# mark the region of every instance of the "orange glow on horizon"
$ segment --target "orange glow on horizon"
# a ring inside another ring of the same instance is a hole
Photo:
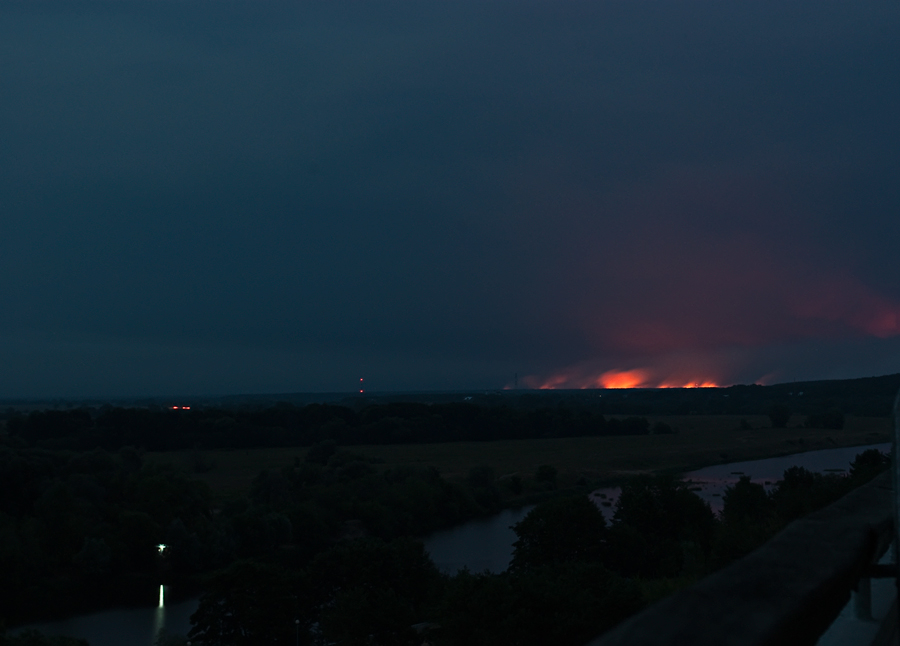
[[[685,383],[668,381],[660,384],[656,388],[717,388],[721,386],[717,383],[712,381],[694,381]]]
[[[597,378],[596,384],[607,389],[624,389],[635,388],[645,386],[649,375],[645,370],[638,369],[625,371],[611,370],[604,373]]]
[[[557,389],[589,389],[594,388],[605,389],[662,388],[719,388],[723,385],[715,380],[708,378],[687,379],[683,377],[671,377],[661,378],[650,369],[639,368],[628,370],[609,370],[597,376],[587,376],[583,373],[557,373],[539,382],[533,378],[528,379],[531,383],[531,387],[550,390]]]

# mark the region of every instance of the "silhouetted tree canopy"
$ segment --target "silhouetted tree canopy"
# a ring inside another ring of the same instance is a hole
[[[547,501],[532,509],[525,518],[513,527],[517,537],[510,567],[516,570],[520,570],[573,561],[601,562],[605,554],[606,524],[600,511],[585,495]]]

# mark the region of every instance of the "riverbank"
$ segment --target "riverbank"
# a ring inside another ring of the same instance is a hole
[[[766,416],[712,416],[690,415],[649,417],[650,423],[663,422],[679,432],[665,435],[613,436],[455,443],[351,446],[346,448],[374,460],[376,468],[387,469],[399,466],[434,467],[448,480],[463,480],[474,465],[489,465],[501,481],[514,475],[527,476],[534,474],[539,466],[549,464],[558,470],[558,486],[568,488],[579,482],[614,483],[630,475],[658,471],[684,472],[716,464],[773,457],[819,449],[866,445],[890,441],[890,418],[848,417],[843,430],[802,429],[800,416],[790,419],[787,428],[774,429]],[[203,451],[199,456],[195,450],[145,454],[146,461],[181,465],[209,485],[216,496],[225,498],[246,493],[253,479],[264,469],[279,470],[305,458],[307,448],[289,448]]]

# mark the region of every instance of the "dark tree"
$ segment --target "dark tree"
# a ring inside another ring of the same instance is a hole
[[[791,409],[785,404],[774,404],[769,408],[767,413],[773,428],[785,428],[791,416]]]
[[[724,506],[711,559],[715,567],[720,567],[749,553],[774,535],[781,526],[776,522],[774,503],[762,485],[751,482],[749,476],[742,476],[738,483],[727,488],[723,497]]]
[[[782,479],[778,484],[771,497],[775,507],[775,511],[781,521],[786,523],[827,505],[846,493],[848,486],[847,478],[833,474],[824,475],[812,472],[802,467],[795,466],[786,470]]]
[[[585,495],[545,502],[531,510],[525,518],[513,527],[518,539],[514,544],[514,552],[510,568],[521,570],[557,563],[572,561],[598,562],[603,559],[606,524],[600,511]]]
[[[386,542],[376,539],[363,539],[344,542],[317,556],[310,568],[311,586],[316,591],[315,606],[320,614],[320,628],[326,643],[362,644],[367,643],[390,644],[421,644],[411,626],[422,621],[425,606],[436,594],[441,578],[421,543],[410,538]]]
[[[295,619],[300,617],[300,602],[303,596],[302,585],[292,581],[282,569],[251,561],[240,561],[210,577],[196,612],[191,617],[192,627],[188,635],[191,640],[198,640],[208,646],[252,646],[264,643],[292,643],[295,639]],[[302,636],[308,638],[308,621],[303,621]]]
[[[849,474],[852,480],[857,484],[861,484],[870,480],[890,466],[890,456],[881,452],[876,449],[869,449],[857,455],[851,464]]]
[[[735,485],[727,487],[723,497],[723,507],[722,518],[727,521],[742,521],[747,520],[758,522],[771,514],[772,505],[763,485],[751,482],[749,476],[743,475]]]
[[[609,539],[611,554],[609,565],[625,574],[638,574],[644,576],[676,576],[697,559],[695,553],[709,554],[715,530],[715,518],[708,504],[703,501],[683,483],[668,475],[637,477],[626,483],[619,498]],[[625,569],[629,564],[638,569],[632,572]]]

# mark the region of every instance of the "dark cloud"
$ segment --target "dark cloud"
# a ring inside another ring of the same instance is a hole
[[[895,370],[900,292],[892,260],[899,235],[897,45],[900,8],[879,2],[509,2],[241,2],[120,0],[82,3],[7,2],[0,9],[0,296],[0,351],[7,369],[0,388],[11,396],[351,389],[362,371],[380,388],[499,387],[517,373],[561,385],[593,383],[608,371],[644,370],[651,381],[743,381],[864,375]]]

